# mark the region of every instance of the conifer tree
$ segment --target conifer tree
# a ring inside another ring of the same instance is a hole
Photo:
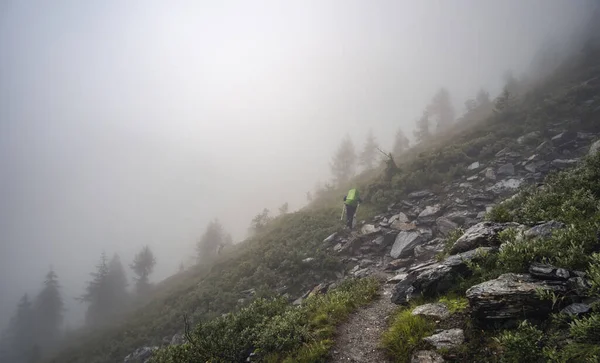
[[[369,130],[365,144],[359,158],[360,164],[366,170],[372,169],[376,160],[378,151],[378,145],[373,135],[372,130]]]
[[[337,185],[340,185],[350,180],[350,178],[354,176],[356,165],[356,160],[357,158],[354,145],[348,134],[342,141],[337,150],[330,165],[334,180]]]
[[[103,252],[101,255],[100,261],[96,267],[96,271],[89,274],[93,277],[92,281],[88,282],[85,293],[78,300],[89,304],[86,313],[86,324],[92,326],[100,325],[106,323],[110,315],[111,295],[108,279],[109,269],[107,262],[106,254]]]
[[[429,112],[429,115],[434,117],[437,122],[437,130],[442,131],[447,130],[454,121],[455,119],[455,113],[451,101],[449,92],[445,88],[441,88],[436,94],[433,98],[431,103],[428,108]]]
[[[429,113],[426,109],[416,123],[416,129],[414,133],[417,142],[423,142],[429,140],[431,136],[430,129]]]
[[[115,254],[108,265],[108,270],[106,278],[107,288],[107,292],[109,295],[107,298],[113,316],[116,316],[126,310],[128,301],[128,296],[127,287],[128,285],[126,273],[118,254]]]
[[[24,294],[19,301],[16,312],[10,321],[8,328],[2,337],[2,342],[0,354],[0,358],[2,362],[29,362],[33,360],[37,350],[35,342],[36,337],[35,330],[35,318],[32,304],[29,298],[28,294]]]
[[[397,132],[396,132],[393,149],[392,154],[396,156],[398,156],[402,154],[409,146],[409,140],[404,133],[400,127]]]
[[[219,250],[219,246],[223,246],[225,234],[224,229],[217,218],[209,223],[204,233],[201,237],[197,244],[198,262],[205,260],[214,256]]]
[[[279,211],[280,215],[284,215],[288,213],[289,208],[289,204],[286,202],[281,206],[279,207]]]
[[[61,337],[64,309],[64,305],[60,291],[60,287],[56,273],[51,269],[46,275],[43,285],[43,289],[37,296],[34,305],[35,326],[36,334],[36,342],[40,347],[42,354],[46,356],[56,348]]]
[[[150,288],[149,276],[153,271],[154,267],[156,263],[156,260],[149,246],[144,246],[140,251],[135,257],[133,262],[130,266],[136,275],[135,281],[136,291],[139,296],[143,296],[147,294]]]

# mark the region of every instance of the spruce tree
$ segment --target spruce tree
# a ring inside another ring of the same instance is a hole
[[[279,211],[280,215],[284,215],[288,213],[289,208],[289,204],[286,202],[281,206],[279,207]]]
[[[130,266],[134,272],[136,276],[135,281],[135,285],[138,296],[145,296],[148,292],[150,288],[149,276],[153,271],[154,267],[156,263],[156,260],[149,246],[144,246],[140,251],[135,257],[133,262]]]
[[[10,321],[8,328],[2,337],[2,344],[0,356],[2,362],[29,362],[33,360],[36,348],[35,318],[32,304],[29,298],[28,294],[24,294],[19,301],[16,312]]]
[[[112,315],[118,315],[127,309],[128,297],[127,287],[128,285],[126,273],[118,254],[115,254],[108,265],[108,270],[106,278],[107,288],[107,294],[110,294],[107,298]]]
[[[454,121],[455,119],[455,113],[451,101],[449,92],[445,88],[441,88],[436,94],[433,98],[431,103],[428,108],[431,116],[433,116],[437,122],[437,130],[442,131],[447,130]]]
[[[356,163],[357,158],[354,145],[348,134],[342,141],[337,150],[330,165],[334,180],[337,185],[343,184],[349,181],[351,177],[353,177],[355,173]]]
[[[64,310],[64,306],[56,273],[51,269],[46,275],[43,285],[43,288],[36,298],[34,305],[35,323],[36,334],[37,336],[36,341],[45,357],[55,349],[56,349],[61,337]]]
[[[210,258],[215,256],[219,249],[219,246],[222,246],[224,242],[225,234],[224,230],[221,224],[217,218],[209,223],[204,233],[201,237],[197,244],[197,256],[199,262]]]
[[[415,137],[419,143],[429,140],[431,136],[430,127],[429,115],[429,111],[425,110],[420,118],[416,121],[416,129],[414,133]]]
[[[365,144],[359,158],[360,165],[364,167],[365,170],[370,170],[374,167],[374,163],[376,162],[378,150],[378,145],[373,135],[372,130],[369,130]]]
[[[409,146],[409,140],[404,133],[400,127],[397,132],[396,132],[393,149],[392,154],[396,156],[398,156],[402,154]]]

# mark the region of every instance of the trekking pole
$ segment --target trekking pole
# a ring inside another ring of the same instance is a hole
[[[342,212],[340,220],[343,221],[343,219],[345,212],[345,206],[343,203],[342,208]]]

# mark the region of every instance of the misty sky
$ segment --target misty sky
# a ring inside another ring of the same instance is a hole
[[[329,180],[329,159],[346,132],[361,146],[370,127],[384,148],[391,148],[394,131],[401,126],[411,135],[414,121],[439,86],[447,86],[458,111],[463,111],[463,102],[481,87],[498,94],[504,70],[526,71],[534,52],[545,40],[563,38],[583,21],[587,0],[439,1],[152,1],[0,0],[0,325],[6,322],[22,292],[36,293],[51,264],[58,273],[70,312],[82,312],[73,300],[81,291],[103,250],[110,256],[117,251],[126,264],[140,247],[148,243],[158,259],[154,281],[175,272],[211,218],[218,217],[237,240],[243,238],[251,218],[265,207],[275,210],[286,200],[294,210],[304,205],[305,193],[319,180]]]

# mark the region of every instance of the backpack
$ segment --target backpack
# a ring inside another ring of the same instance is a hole
[[[359,194],[359,193],[357,189],[350,189],[346,197],[345,204],[348,205],[354,206],[358,204]]]

